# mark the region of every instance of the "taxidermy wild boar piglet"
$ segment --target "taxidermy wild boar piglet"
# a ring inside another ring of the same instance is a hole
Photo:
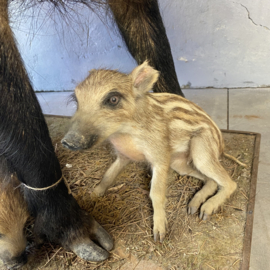
[[[206,183],[201,190],[195,194],[188,206],[188,213],[193,215],[200,207],[200,218],[205,219],[218,209],[235,190],[237,186],[221,165],[219,159],[225,149],[221,132],[217,126],[205,112],[195,104],[180,96],[166,93],[148,93],[159,77],[159,73],[145,62],[129,74],[125,74],[112,70],[91,70],[89,76],[75,88],[75,98],[78,104],[77,110],[71,121],[71,126],[61,143],[69,149],[74,150],[90,148],[106,140],[110,141],[116,151],[117,158],[105,174],[99,185],[94,190],[91,196],[102,196],[107,189],[113,184],[117,176],[130,160],[137,161],[146,161],[151,165],[152,175],[150,195],[154,211],[153,218],[154,224],[153,231],[155,241],[159,236],[160,242],[165,238],[166,220],[165,208],[166,198],[167,176],[170,167],[181,175],[189,175],[202,180]]]

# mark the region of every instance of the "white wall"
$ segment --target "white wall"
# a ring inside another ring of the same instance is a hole
[[[171,45],[179,81],[181,86],[190,85],[191,88],[214,87],[220,88],[231,87],[262,87],[270,85],[270,2],[266,0],[245,0],[241,1],[207,0],[160,0],[160,8]],[[127,51],[116,29],[108,22],[104,23],[88,9],[77,8],[79,15],[72,14],[72,20],[68,20],[68,26],[54,13],[50,15],[46,3],[42,7],[42,11],[37,8],[24,12],[15,4],[11,4],[11,23],[22,55],[36,91],[49,90],[57,91],[74,89],[75,85],[83,79],[91,68],[107,67],[129,72],[136,64]],[[32,20],[34,11],[36,19]],[[39,15],[37,20],[37,11]]]

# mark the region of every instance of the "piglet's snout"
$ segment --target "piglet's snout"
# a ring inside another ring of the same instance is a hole
[[[78,132],[68,132],[65,136],[61,141],[62,145],[67,148],[74,151],[77,150],[91,148],[95,143],[97,141],[98,137],[97,135],[90,135],[86,137],[77,133]]]
[[[61,141],[62,145],[67,148],[71,150],[78,150],[86,147],[86,141],[84,136],[79,134],[76,132],[68,132],[65,136]]]

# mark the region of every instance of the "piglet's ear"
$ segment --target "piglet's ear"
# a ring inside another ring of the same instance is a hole
[[[90,74],[96,71],[96,69],[91,69],[89,72],[88,70],[89,74]]]
[[[134,69],[131,74],[132,76],[133,88],[139,92],[140,94],[145,93],[152,89],[153,86],[158,79],[159,75],[159,72],[150,66],[148,65],[148,61],[145,61],[145,62]]]

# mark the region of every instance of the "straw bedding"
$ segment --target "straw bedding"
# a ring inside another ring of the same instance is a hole
[[[238,158],[249,166],[245,169],[229,159],[222,159],[223,165],[238,185],[238,189],[217,214],[213,215],[209,221],[201,221],[196,214],[189,216],[186,212],[188,202],[202,186],[201,181],[188,176],[180,177],[176,172],[170,172],[167,196],[168,200],[166,209],[168,224],[166,239],[162,244],[153,242],[152,229],[153,224],[152,219],[153,212],[151,201],[149,197],[150,177],[147,165],[140,163],[132,163],[128,165],[119,177],[114,187],[110,188],[101,199],[91,200],[90,195],[94,187],[98,184],[106,170],[114,159],[114,154],[109,144],[105,143],[99,147],[92,150],[74,152],[64,149],[61,145],[60,141],[67,129],[69,121],[67,118],[47,117],[48,124],[56,153],[60,161],[63,173],[68,182],[73,195],[82,208],[90,212],[96,219],[112,236],[115,242],[115,246],[106,262],[98,263],[85,262],[72,253],[59,246],[47,243],[41,248],[37,249],[33,248],[29,256],[29,263],[22,269],[109,269],[146,269],[150,270],[167,269],[239,269],[242,258],[243,239],[246,216],[246,210],[249,194],[251,165],[253,154],[254,137],[240,134],[224,134],[226,152]],[[28,235],[31,241],[31,225],[28,225]]]

